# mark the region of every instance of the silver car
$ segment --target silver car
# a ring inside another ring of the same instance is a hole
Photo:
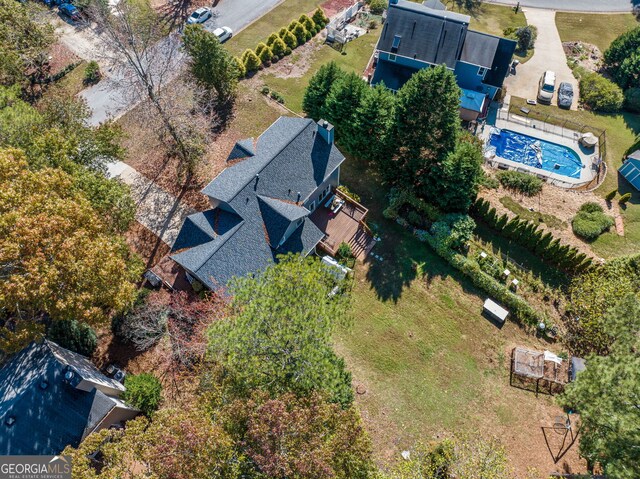
[[[188,24],[194,24],[203,23],[207,21],[213,15],[210,9],[205,7],[201,7],[194,11],[188,18],[186,22]]]
[[[558,106],[564,108],[570,108],[572,104],[573,100],[574,93],[573,88],[571,84],[567,82],[561,82],[558,89]]]

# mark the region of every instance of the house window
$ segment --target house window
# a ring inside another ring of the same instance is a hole
[[[487,70],[486,68],[482,67],[481,66],[478,70],[478,76],[482,76],[482,77],[486,74]]]
[[[303,219],[299,219],[297,222],[297,225],[296,226],[298,227],[303,223],[304,219],[303,217]]]
[[[314,211],[315,209],[315,201],[314,201],[310,203],[309,209],[310,211]]]
[[[394,54],[389,54],[388,59],[389,61],[394,62],[396,61],[396,55]]]

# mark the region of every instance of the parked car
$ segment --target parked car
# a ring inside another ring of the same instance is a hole
[[[219,40],[222,43],[231,38],[233,34],[231,28],[227,27],[219,27],[221,28],[216,28],[213,32],[213,33]]]
[[[558,106],[565,108],[570,108],[572,104],[574,94],[572,85],[567,82],[561,82],[559,86],[558,93]]]
[[[194,11],[188,18],[186,22],[188,24],[195,24],[202,23],[206,22],[210,17],[211,19],[212,14],[210,9],[205,7],[201,7]]]
[[[537,98],[539,102],[544,103],[550,104],[553,98],[555,90],[556,80],[556,76],[554,72],[550,71],[545,71],[542,76],[539,82],[539,86]]]
[[[68,17],[72,20],[77,21],[81,19],[80,12],[75,6],[69,3],[63,3],[58,7],[60,13]]]

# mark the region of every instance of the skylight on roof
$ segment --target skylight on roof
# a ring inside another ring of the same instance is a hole
[[[400,43],[402,37],[399,35],[394,35],[394,37],[391,50],[393,51],[391,52],[397,52],[397,51],[399,47]]]

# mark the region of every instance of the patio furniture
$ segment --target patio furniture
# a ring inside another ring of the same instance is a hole
[[[333,214],[337,214],[344,205],[345,204],[345,200],[343,199],[339,199],[335,205],[333,206],[332,210],[331,210]]]
[[[582,135],[581,136],[579,142],[584,146],[588,148],[594,148],[598,141],[598,139],[593,133],[589,132],[588,132]]]

